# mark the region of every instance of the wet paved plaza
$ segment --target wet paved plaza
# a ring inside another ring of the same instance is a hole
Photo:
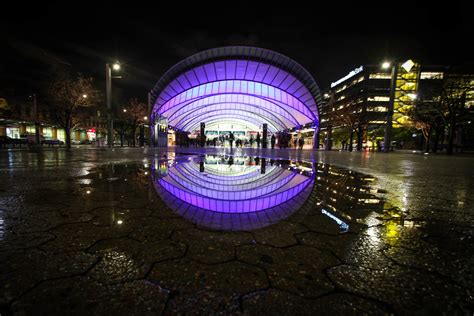
[[[387,154],[277,150],[257,150],[189,149],[178,149],[167,152],[148,149],[117,149],[113,151],[92,149],[73,149],[70,153],[62,150],[46,150],[41,154],[24,151],[0,151],[0,314],[173,314],[177,313],[228,314],[442,314],[472,314],[474,307],[473,293],[474,275],[474,158],[395,153]]]

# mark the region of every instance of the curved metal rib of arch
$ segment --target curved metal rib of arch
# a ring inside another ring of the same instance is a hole
[[[181,129],[186,130],[190,130],[184,127],[188,125],[188,123],[200,118],[211,117],[220,114],[224,114],[233,115],[237,118],[242,116],[239,115],[247,116],[262,118],[262,123],[269,122],[273,125],[281,128],[285,128],[285,122],[281,121],[279,117],[270,112],[265,111],[256,107],[247,108],[238,105],[232,106],[232,104],[227,105],[215,105],[202,108],[194,111],[188,114],[185,118],[180,121],[175,123],[174,126]]]
[[[181,129],[184,130],[194,130],[202,122],[207,123],[225,119],[229,120],[233,120],[237,117],[244,121],[248,121],[258,126],[264,123],[268,123],[268,127],[271,132],[275,132],[283,129],[285,127],[277,123],[271,121],[267,121],[261,117],[254,114],[250,112],[235,111],[228,113],[221,113],[213,115],[203,116],[198,116],[187,122]]]
[[[254,107],[258,107],[264,110],[267,110],[280,116],[287,126],[290,127],[300,124],[296,118],[282,105],[277,102],[273,102],[269,100],[253,96],[241,94],[225,94],[221,95],[217,95],[207,96],[193,102],[185,104],[179,107],[175,107],[166,113],[169,123],[174,126],[174,122],[182,120],[180,118],[187,116],[189,112],[201,108],[218,104],[240,104],[241,106]]]
[[[179,106],[184,103],[196,100],[204,96],[224,94],[243,94],[255,96],[279,102],[286,105],[290,111],[293,111],[293,115],[298,118],[302,124],[308,123],[317,120],[317,114],[313,113],[304,103],[285,91],[268,85],[257,82],[237,80],[222,81],[203,84],[177,94],[162,105],[158,107],[155,104],[154,112],[167,117],[166,112],[175,106]]]

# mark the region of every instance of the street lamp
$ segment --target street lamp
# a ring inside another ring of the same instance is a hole
[[[387,69],[391,66],[390,62],[386,61],[382,63],[382,67],[383,69]]]
[[[139,137],[140,141],[140,146],[143,147],[145,143],[144,138],[145,137],[144,133],[145,125],[145,121],[149,120],[148,119],[148,117],[146,116],[143,117],[144,122],[140,125],[140,133]]]
[[[37,149],[41,149],[40,138],[40,126],[38,112],[38,108],[37,103],[36,94],[37,93],[33,94],[33,100],[34,112],[35,130],[35,145]]]
[[[108,63],[106,63],[106,91],[107,113],[107,139],[108,147],[113,147],[113,118],[112,114],[111,93],[111,83],[112,77],[111,68],[112,68],[116,71],[120,70],[120,64],[117,62],[112,65],[112,66]]]
[[[396,82],[398,67],[396,62],[392,63],[386,61],[382,63],[382,69],[388,69],[392,66],[391,73],[390,91],[389,102],[387,112],[386,125],[385,129],[384,142],[384,152],[388,153],[390,151],[392,132],[393,119],[394,109],[394,102],[396,86]]]

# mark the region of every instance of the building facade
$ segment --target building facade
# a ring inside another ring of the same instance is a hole
[[[419,102],[437,99],[441,94],[444,88],[449,82],[463,80],[472,81],[473,88],[467,92],[466,107],[474,110],[474,75],[463,73],[457,69],[452,69],[446,66],[421,65],[411,60],[408,60],[384,67],[380,65],[363,65],[356,68],[340,79],[332,83],[330,87],[323,92],[324,101],[319,109],[321,121],[320,138],[324,145],[331,147],[331,143],[342,147],[346,144],[351,144],[358,149],[367,148],[375,148],[383,146],[387,121],[391,117],[394,136],[402,130],[416,129],[416,125],[412,120],[413,111]],[[399,147],[404,143],[395,137],[393,145]]]
[[[13,96],[2,93],[0,96],[0,136],[6,136],[13,139],[21,139],[27,138],[30,142],[35,140],[33,136],[36,134],[35,124],[34,101],[34,96]],[[81,123],[72,130],[71,135],[71,140],[84,142],[96,140],[101,130],[105,134],[105,123],[99,116],[90,116],[81,120]],[[38,110],[38,117],[40,137],[44,140],[58,140],[66,143],[66,136],[64,128],[60,127],[50,119],[45,107],[39,105]]]

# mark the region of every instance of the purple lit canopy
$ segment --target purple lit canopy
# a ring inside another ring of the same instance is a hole
[[[207,124],[230,120],[250,123],[255,126],[260,126],[264,123],[268,123],[268,129],[273,132],[310,124],[317,128],[319,124],[317,105],[320,100],[319,88],[310,74],[300,65],[287,57],[272,51],[251,47],[222,47],[201,52],[186,59],[175,65],[161,78],[152,91],[152,101],[153,107],[151,115],[152,122],[162,118],[167,119],[167,124],[181,130],[192,131],[199,128],[199,124],[203,122]]]

